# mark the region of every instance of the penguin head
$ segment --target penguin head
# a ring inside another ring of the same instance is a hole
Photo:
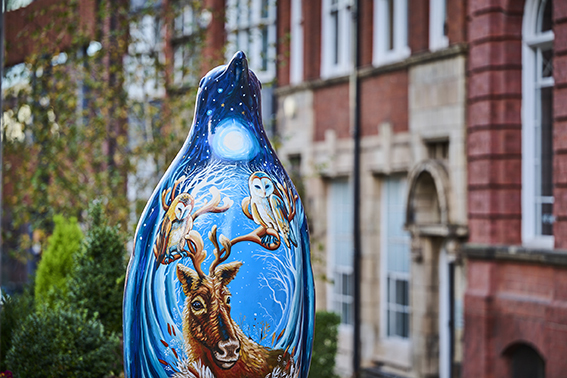
[[[245,53],[239,50],[228,64],[214,68],[201,79],[197,95],[196,112],[195,116],[196,121],[213,127],[226,118],[238,118],[256,124],[261,123],[261,84],[254,73],[248,67],[248,62]]]

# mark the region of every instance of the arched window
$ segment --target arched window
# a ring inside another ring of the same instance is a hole
[[[511,378],[545,378],[545,362],[538,352],[530,346],[526,344],[517,344],[507,349],[505,356],[509,359],[510,367],[509,372]]]
[[[522,113],[522,235],[523,244],[553,249],[553,226],[554,222],[553,209],[553,146],[552,142],[553,116],[553,43],[552,16],[553,0],[527,0],[525,9],[523,27],[523,48],[522,52],[523,74]]]

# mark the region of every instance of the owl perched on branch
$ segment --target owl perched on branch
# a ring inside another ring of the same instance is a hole
[[[271,228],[278,232],[286,245],[290,247],[290,243],[297,247],[297,242],[293,230],[290,225],[291,211],[292,205],[289,201],[289,197],[284,193],[284,189],[279,183],[275,183],[265,172],[255,172],[249,177],[250,203],[251,213],[254,221],[260,225],[267,229]],[[265,238],[271,238],[272,236],[266,234]]]

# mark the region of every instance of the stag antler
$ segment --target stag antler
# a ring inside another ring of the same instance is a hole
[[[186,253],[191,259],[195,268],[195,270],[199,276],[204,279],[205,275],[202,270],[201,266],[202,262],[206,259],[207,254],[204,248],[204,243],[200,234],[196,230],[191,230],[185,237],[190,251]]]
[[[214,225],[209,233],[209,238],[213,244],[215,248],[213,251],[215,258],[211,265],[209,269],[209,274],[213,275],[214,271],[218,265],[222,263],[230,256],[232,244],[233,244],[227,237],[221,234],[219,238],[220,244],[224,247],[221,249],[217,240],[217,227],[218,226]]]
[[[230,198],[226,197],[224,199],[224,205],[219,207],[219,205],[221,198],[220,191],[214,186],[209,189],[209,191],[213,197],[209,203],[206,199],[204,205],[200,209],[196,210],[194,214],[192,215],[194,220],[200,215],[208,212],[217,213],[223,212],[227,210],[232,206],[233,202]]]
[[[179,184],[186,179],[186,175],[182,175],[179,179],[175,181],[173,188],[169,188],[166,190],[162,192],[161,200],[164,211],[166,211],[169,209],[169,205],[166,204],[166,197],[170,192],[171,194],[170,203],[174,200],[175,196],[175,192]]]

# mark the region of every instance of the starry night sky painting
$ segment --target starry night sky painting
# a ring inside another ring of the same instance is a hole
[[[245,54],[238,51],[228,65],[214,68],[200,81],[193,125],[186,141],[153,193],[140,219],[136,232],[134,248],[128,268],[124,299],[124,363],[127,377],[248,378],[307,377],[311,355],[314,320],[314,291],[307,224],[304,210],[295,188],[270,145],[261,121],[260,83],[248,66]]]

